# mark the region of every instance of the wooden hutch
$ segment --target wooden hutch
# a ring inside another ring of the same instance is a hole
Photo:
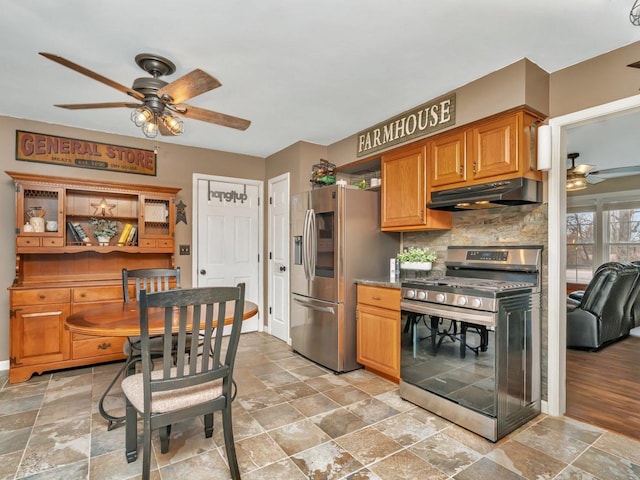
[[[74,179],[13,172],[5,172],[14,180],[16,189],[16,251],[15,280],[10,288],[10,383],[25,381],[34,374],[50,370],[87,365],[124,358],[122,351],[124,338],[85,336],[71,333],[64,328],[64,319],[75,312],[106,303],[122,302],[121,269],[130,268],[174,267],[175,196],[180,189],[176,188]],[[90,221],[93,217],[116,221],[117,233],[105,245],[94,237]],[[43,221],[35,222],[37,231],[29,224],[32,216],[42,217]],[[86,232],[87,238],[83,239],[73,231]]]

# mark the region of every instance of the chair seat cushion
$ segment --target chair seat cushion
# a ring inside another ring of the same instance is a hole
[[[195,404],[212,401],[221,396],[222,392],[222,380],[215,381],[177,390],[172,390],[164,392],[154,392],[152,395],[152,413],[156,414],[180,410],[191,406]],[[123,392],[135,408],[139,411],[144,411],[143,382],[142,374],[138,373],[124,378],[121,384]],[[150,372],[152,379],[162,379],[162,372],[158,370]],[[172,376],[174,376],[175,369],[172,369]]]

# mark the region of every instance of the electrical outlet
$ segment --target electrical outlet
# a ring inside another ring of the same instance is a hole
[[[190,245],[180,245],[179,248],[179,254],[182,255],[190,255]]]

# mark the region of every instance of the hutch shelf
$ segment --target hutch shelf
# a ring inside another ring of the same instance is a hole
[[[69,314],[106,303],[122,302],[121,269],[174,267],[175,198],[179,188],[109,182],[11,172],[5,172],[15,181],[16,241],[15,279],[10,287],[10,383],[28,380],[33,374],[51,370],[92,364],[124,358],[122,351],[123,338],[74,335],[64,329],[64,320]],[[95,237],[91,219],[105,219],[115,226],[116,233],[106,242]]]

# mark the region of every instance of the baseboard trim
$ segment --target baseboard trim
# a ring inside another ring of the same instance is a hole
[[[9,369],[10,364],[9,360],[4,360],[6,361],[0,361],[0,371],[8,371]]]
[[[548,402],[544,400],[541,400],[541,412],[547,414],[548,414]]]

